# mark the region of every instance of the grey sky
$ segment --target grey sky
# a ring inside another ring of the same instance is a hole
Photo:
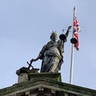
[[[95,42],[96,40],[95,34],[96,35],[95,31],[96,19],[95,20],[96,14],[95,10],[96,8],[96,1],[94,0],[0,0],[0,52],[0,88],[3,88],[11,85],[17,82],[16,70],[23,66],[27,66],[26,61],[31,59],[32,57],[36,57],[38,54],[43,45],[47,43],[49,39],[49,37],[52,31],[53,30],[58,32],[58,34],[62,33],[62,29],[64,28],[66,30],[68,26],[72,24],[72,18],[73,20],[72,13],[73,15],[72,11],[75,4],[76,7],[76,13],[78,18],[80,22],[81,29],[80,36],[80,50],[79,52],[75,51],[74,75],[73,84],[77,85],[91,88],[96,89],[96,79],[95,75],[96,71],[96,56],[95,52],[96,46]],[[68,40],[69,41],[65,44],[65,48],[64,63],[62,66],[62,70],[61,70],[63,82],[69,82],[69,73],[71,46],[70,42],[71,36],[71,32],[69,37]],[[33,64],[33,65],[40,68],[40,65],[41,61],[39,61]]]

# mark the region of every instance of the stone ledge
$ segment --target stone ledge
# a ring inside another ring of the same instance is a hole
[[[39,79],[43,79],[47,80],[45,79],[52,80],[53,80],[61,82],[61,74],[59,73],[49,73],[45,72],[47,73],[43,72],[41,73],[29,73],[30,80]]]
[[[29,81],[23,82],[18,84],[18,83],[10,87],[6,88],[0,90],[0,96],[2,96],[13,93],[14,92],[20,91],[21,90],[25,90],[29,89],[34,88],[39,85],[48,88],[46,87],[50,88],[55,89],[58,91],[62,91],[68,93],[72,93],[79,94],[81,96],[95,96],[96,94],[96,90],[93,90],[91,89],[78,86],[65,83],[59,82],[55,80],[44,79],[42,78],[40,79],[34,79],[33,81]]]

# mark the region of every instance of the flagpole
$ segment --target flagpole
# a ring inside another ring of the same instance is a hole
[[[74,45],[72,43],[71,50],[71,61],[70,68],[70,72],[69,83],[72,84],[73,78],[73,70],[74,58]],[[73,9],[73,20],[74,22],[75,14],[75,6]],[[72,31],[72,39],[74,35]],[[73,28],[73,30],[74,30],[74,29]]]
[[[71,50],[71,58],[70,71],[70,76],[69,83],[72,84],[73,76],[73,70],[74,58],[74,48],[72,43]]]

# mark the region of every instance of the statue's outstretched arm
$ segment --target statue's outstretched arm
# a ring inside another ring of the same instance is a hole
[[[39,55],[37,58],[33,59],[33,57],[30,61],[30,64],[32,64],[32,62],[36,61],[41,58],[40,57]]]
[[[69,34],[70,30],[72,26],[69,26],[65,34],[60,34],[59,36],[60,40],[64,41],[63,42],[63,43],[67,41],[67,38]]]
[[[70,30],[72,26],[69,26],[66,33],[65,32],[66,39],[68,37]]]
[[[41,55],[40,53],[38,57],[34,59],[32,58],[30,61],[30,63],[27,61],[28,66],[29,64],[28,68],[29,70],[31,66],[33,70],[34,67],[32,66],[32,62],[37,61],[39,58],[40,60]]]
[[[33,57],[30,61],[30,64],[32,64],[32,62],[36,61],[43,58],[44,53],[46,49],[46,45],[44,45],[42,49],[37,57],[38,58],[33,59]]]

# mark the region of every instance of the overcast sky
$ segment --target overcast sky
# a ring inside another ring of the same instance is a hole
[[[80,37],[80,50],[77,52],[75,49],[74,64],[74,73],[73,84],[77,85],[94,89],[96,89],[96,42],[95,44],[96,38],[95,26],[96,24],[96,10],[95,12],[96,6],[96,1],[94,0],[0,0],[0,88],[2,88],[10,86],[17,82],[17,78],[16,71],[17,70],[23,66],[27,66],[26,62],[35,57],[39,54],[39,52],[43,46],[45,44],[49,41],[52,30],[57,31],[58,35],[62,33],[62,29],[66,30],[69,25],[72,25],[73,16],[73,10],[74,4],[76,7],[76,14],[80,22],[81,32],[79,33]],[[68,40],[65,44],[64,51],[65,49],[64,56],[64,63],[62,66],[61,72],[62,76],[63,82],[69,83],[69,75],[70,63],[71,45],[70,41],[72,33],[71,31]],[[40,68],[41,64],[40,60],[34,63],[33,62],[34,67]]]

